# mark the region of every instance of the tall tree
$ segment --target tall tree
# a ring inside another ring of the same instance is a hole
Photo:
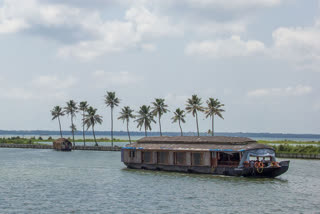
[[[112,148],[113,146],[113,111],[114,107],[118,106],[120,102],[120,100],[116,97],[115,92],[107,92],[107,95],[105,95],[105,104],[109,107],[111,108],[111,134]]]
[[[123,107],[120,113],[120,116],[117,118],[123,120],[124,123],[126,120],[127,129],[129,140],[130,144],[131,143],[131,139],[129,129],[129,121],[130,119],[134,119],[135,117],[135,115],[133,115],[134,110],[133,110],[128,106],[124,106],[126,107]]]
[[[196,95],[192,95],[192,97],[187,100],[186,109],[187,113],[192,113],[193,117],[196,117],[197,133],[199,137],[199,133],[198,116],[198,112],[201,112],[205,109],[200,105],[202,105],[201,98],[200,98]]]
[[[159,125],[160,131],[160,136],[162,136],[161,123],[161,116],[166,113],[170,111],[167,109],[168,105],[166,105],[164,101],[165,101],[164,99],[156,98],[155,101],[156,102],[152,102],[153,106],[152,108],[152,112],[154,116],[158,116]]]
[[[179,108],[178,107],[174,113],[174,117],[170,118],[172,119],[172,123],[174,123],[178,121],[179,127],[180,127],[181,135],[182,137],[183,135],[183,134],[181,126],[181,122],[184,123],[185,123],[185,114],[184,110],[182,110]]]
[[[87,110],[86,115],[85,113],[84,121],[83,121],[87,128],[87,130],[91,127],[92,127],[93,137],[94,135],[95,146],[99,146],[98,145],[95,134],[95,130],[94,128],[96,124],[101,124],[103,121],[101,116],[96,113],[97,111],[98,110],[90,106]]]
[[[61,117],[65,115],[61,107],[60,106],[56,106],[52,109],[54,110],[51,110],[52,120],[58,119],[59,125],[61,139],[63,136],[62,137],[62,132],[60,118]]]
[[[76,115],[77,111],[78,113],[77,103],[75,101],[71,100],[65,104],[68,106],[64,107],[64,109],[65,113],[71,117],[71,125],[70,127],[72,132],[73,140],[73,146],[75,146],[74,131],[75,133],[76,127],[74,124],[74,121],[73,120]]]
[[[204,112],[207,119],[210,116],[212,120],[212,130],[211,132],[213,137],[214,135],[214,116],[216,115],[221,118],[224,119],[222,115],[222,112],[226,111],[225,110],[221,108],[225,105],[223,103],[222,105],[218,99],[210,98],[205,102],[207,103],[207,107],[206,107]]]
[[[86,146],[85,130],[84,129],[85,126],[83,120],[84,122],[84,117],[87,110],[89,106],[87,103],[87,101],[83,101],[81,102],[80,102],[79,106],[79,110],[82,111],[82,130],[83,134],[84,146]]]
[[[139,123],[138,124],[137,126],[141,131],[142,126],[144,126],[145,132],[145,136],[147,136],[147,130],[152,130],[151,126],[152,122],[155,123],[157,122],[152,118],[154,117],[152,111],[150,110],[150,106],[143,105],[144,106],[141,106],[139,111],[138,112],[137,119],[134,121]]]

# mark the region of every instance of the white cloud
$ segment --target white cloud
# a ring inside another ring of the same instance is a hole
[[[198,55],[208,57],[216,58],[229,57],[246,56],[250,56],[264,53],[266,49],[262,42],[256,40],[252,40],[244,41],[238,36],[233,36],[228,39],[215,40],[211,41],[211,40],[199,42],[194,42],[187,45],[185,52],[188,55]]]
[[[293,64],[298,68],[303,69],[307,69],[316,71],[320,71],[319,66],[320,68],[320,25],[318,20],[315,25],[310,27],[280,28],[276,29],[272,34],[273,39],[274,43],[270,51],[273,57],[280,59],[286,60]]]
[[[5,82],[1,84],[0,89],[0,97],[4,99],[23,100],[65,100],[67,96],[66,90],[74,86],[76,82],[76,80],[74,77],[70,76],[64,78],[55,76],[39,76],[35,77],[29,81],[26,81],[25,85],[18,87],[13,87]]]
[[[236,11],[237,10],[244,10],[260,8],[267,8],[277,6],[281,4],[284,0],[227,0],[229,1],[221,0],[187,0],[183,1],[179,0],[145,0],[141,1],[137,1],[144,4],[148,3],[153,5],[157,5],[163,7],[177,7],[184,8],[186,7],[200,9],[217,9],[222,10],[220,9]]]
[[[184,108],[186,102],[189,97],[190,99],[190,96],[184,95],[178,95],[173,93],[169,93],[165,96],[164,100],[165,99],[169,106],[177,106],[175,107],[182,106],[179,108]]]
[[[40,76],[36,77],[31,81],[31,85],[34,87],[39,88],[61,89],[65,89],[70,88],[75,85],[75,84],[77,81],[74,77],[70,76],[62,78],[58,78],[57,76],[51,75],[43,75],[45,76]]]
[[[310,86],[302,85],[298,85],[294,87],[291,87],[291,86],[284,88],[270,88],[258,89],[250,91],[246,94],[250,97],[255,97],[274,96],[300,96],[304,95],[309,94],[312,92],[312,87]]]
[[[148,43],[144,44],[142,44],[141,47],[142,49],[149,52],[153,52],[156,51],[157,48],[156,45]]]
[[[143,79],[141,76],[137,75],[135,75],[126,71],[114,72],[107,72],[102,70],[98,70],[98,71],[93,72],[93,77],[96,82],[96,85],[103,88],[107,86],[107,85],[118,86],[127,86],[131,84],[136,84],[143,80]]]

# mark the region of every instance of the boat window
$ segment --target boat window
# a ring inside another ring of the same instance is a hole
[[[129,153],[129,157],[132,158],[136,157],[135,156],[135,151],[130,151]]]
[[[203,153],[192,153],[192,165],[196,165],[195,166],[199,165],[203,165]]]
[[[158,152],[158,163],[161,164],[167,164],[169,160],[169,152]]]
[[[186,153],[184,152],[176,152],[175,155],[175,164],[178,165],[186,165]]]
[[[240,154],[238,153],[229,153],[219,152],[218,157],[218,165],[229,165],[233,166],[234,165],[238,165],[240,161]]]
[[[143,155],[143,162],[147,163],[151,163],[152,161],[152,152],[144,152]]]

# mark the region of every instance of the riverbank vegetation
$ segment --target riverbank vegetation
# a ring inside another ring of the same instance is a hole
[[[11,144],[41,144],[45,143],[49,144],[54,141],[57,140],[49,136],[47,139],[43,139],[42,137],[37,138],[33,137],[29,138],[24,138],[17,136],[18,137],[0,138],[0,143]],[[112,142],[111,139],[107,138],[96,138],[96,141],[99,142]],[[114,138],[113,142],[128,142],[128,140],[126,140]],[[95,142],[95,139],[91,139],[90,138],[86,139],[86,142]],[[79,142],[83,143],[83,139],[75,139],[75,142]],[[70,140],[71,140],[71,138],[67,138]]]
[[[296,145],[296,146],[288,144],[281,144],[279,145],[273,145],[273,146],[278,154],[281,153],[287,153],[304,154],[320,154],[320,146],[308,145]]]
[[[320,154],[320,141],[314,142],[316,141],[271,141],[259,140],[258,143],[268,144],[272,144],[271,146],[276,149],[276,153],[286,153],[307,154]],[[0,138],[0,143],[13,144],[52,144],[50,143],[57,139],[55,139],[51,137],[49,137],[45,139],[41,137],[35,138],[37,137],[25,138],[21,137],[17,136],[18,137]],[[85,142],[92,142],[90,143],[99,142],[108,142],[112,143],[112,140],[108,138],[96,138],[96,140],[91,138],[87,138]],[[124,139],[119,139],[115,138],[114,137],[113,142],[127,142],[130,140]],[[83,139],[75,139],[75,142],[83,143]],[[134,142],[137,140],[132,140],[130,141]],[[71,140],[71,138],[67,139]],[[312,144],[314,145],[309,145]]]
[[[302,145],[320,145],[320,141],[296,141],[288,140],[272,141],[262,140],[258,140],[258,143],[265,144],[285,144]]]

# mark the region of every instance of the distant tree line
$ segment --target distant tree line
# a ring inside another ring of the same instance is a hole
[[[86,141],[85,130],[89,130],[91,128],[96,147],[98,145],[95,134],[95,126],[98,124],[102,124],[103,120],[101,115],[97,114],[97,109],[91,106],[85,101],[80,102],[79,105],[75,101],[71,100],[67,102],[65,107],[56,106],[51,110],[52,120],[58,120],[60,135],[62,138],[61,117],[68,115],[71,123],[70,127],[72,135],[73,145],[75,145],[74,133],[77,129],[74,123],[74,119],[77,113],[80,113],[82,118],[82,130],[84,146],[86,145]],[[137,124],[137,128],[142,129],[143,127],[146,136],[147,136],[147,132],[152,130],[152,123],[157,123],[155,119],[156,117],[158,120],[160,135],[162,137],[161,117],[169,112],[168,106],[165,102],[165,99],[157,98],[149,105],[142,105],[136,113],[135,115],[135,111],[128,106],[124,106],[121,110],[117,119],[123,121],[126,125],[129,141],[131,142],[129,123],[133,118]],[[190,113],[196,120],[197,135],[199,136],[198,113],[204,113],[207,119],[209,116],[211,120],[211,130],[208,131],[214,136],[214,117],[217,116],[224,119],[222,115],[224,105],[218,99],[210,98],[206,101],[207,106],[203,106],[202,100],[196,95],[192,95],[192,97],[187,100],[185,110],[178,108],[173,112],[172,123],[178,123],[181,135],[183,137],[183,133],[181,123],[185,123],[186,113]],[[111,113],[111,141],[113,147],[113,126],[114,108],[119,106],[120,101],[115,92],[107,92],[104,101],[107,107],[110,107]]]

